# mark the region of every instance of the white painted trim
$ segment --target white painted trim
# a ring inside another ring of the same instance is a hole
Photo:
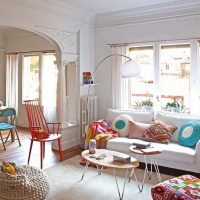
[[[94,15],[95,14],[87,12],[83,10],[70,6],[66,3],[62,3],[59,1],[57,1],[49,0],[49,2],[37,0],[31,1],[26,1],[24,0],[23,3],[19,3],[19,2],[12,0],[8,0],[10,1],[5,1],[4,4],[15,6],[17,10],[22,10],[20,9],[25,8],[39,11],[40,12],[54,15],[55,16],[63,18],[74,22],[77,23],[92,25],[94,24],[94,19],[93,21]]]
[[[173,2],[163,3],[156,5],[152,5],[144,7],[137,8],[118,11],[107,13],[97,14],[96,17],[96,21],[95,26],[97,30],[106,28],[114,26],[125,26],[130,25],[136,23],[148,23],[158,21],[168,20],[172,20],[176,18],[192,17],[200,14],[200,2],[199,0],[195,0],[188,2],[189,1],[185,2],[178,0],[180,1]]]

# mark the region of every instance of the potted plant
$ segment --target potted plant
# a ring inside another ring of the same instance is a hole
[[[176,98],[172,98],[170,102],[167,102],[166,106],[163,108],[167,111],[172,112],[183,112],[184,106],[183,102],[180,100]]]
[[[149,100],[137,101],[136,104],[136,109],[141,110],[152,110],[153,106],[153,101],[152,103],[151,99],[147,99]]]

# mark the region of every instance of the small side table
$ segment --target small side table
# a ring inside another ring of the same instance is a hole
[[[123,200],[126,183],[126,181],[128,177],[128,171],[131,170],[131,177],[133,174],[136,180],[138,180],[134,171],[139,165],[139,163],[135,158],[131,157],[131,159],[130,163],[128,163],[124,164],[116,161],[113,161],[113,156],[121,156],[125,155],[125,154],[118,152],[105,149],[96,149],[96,151],[95,155],[98,156],[104,154],[107,156],[103,159],[97,159],[90,154],[88,150],[83,151],[81,155],[87,161],[85,167],[81,180],[83,180],[85,173],[88,167],[89,163],[91,163],[97,166],[97,169],[99,176],[104,167],[106,168],[110,168],[113,170],[113,174],[115,177],[116,184],[118,192],[119,198],[121,200]],[[116,174],[116,169],[125,171],[125,175],[123,187],[121,193],[119,186]]]
[[[137,182],[139,190],[141,193],[143,190],[144,185],[145,181],[146,175],[147,174],[150,181],[152,174],[152,172],[153,166],[155,170],[158,178],[158,181],[161,182],[161,178],[158,165],[157,163],[156,156],[157,155],[162,153],[162,150],[160,150],[156,148],[152,147],[145,149],[140,149],[133,145],[134,146],[130,146],[129,149],[132,153],[137,154],[137,158],[138,160],[139,156],[143,156],[145,164],[144,176],[143,177],[142,185],[140,186]],[[149,172],[147,160],[146,156],[148,156],[150,159],[150,172]],[[133,174],[131,174],[129,180],[129,182],[131,178]]]

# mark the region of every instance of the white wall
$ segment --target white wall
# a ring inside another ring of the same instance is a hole
[[[0,30],[0,87],[1,85],[0,90],[0,100],[3,100],[5,103],[5,72],[6,74],[5,69],[5,59],[4,50],[5,46],[4,41],[4,31],[2,30]]]
[[[5,31],[5,42],[6,52],[24,52],[35,51],[50,50],[54,50],[56,49],[55,45],[52,44],[44,38],[35,33],[20,29],[12,28]]]
[[[110,47],[106,44],[125,43],[132,43],[154,41],[165,40],[169,40],[184,39],[200,37],[200,26],[198,26],[200,19],[200,15],[196,16],[177,18],[168,19],[164,20],[139,23],[127,24],[119,26],[112,26],[101,28],[97,28],[95,34],[96,38],[95,39],[96,44],[95,48],[96,58],[96,63],[98,63],[101,59],[110,54]],[[100,97],[99,110],[99,118],[105,117],[106,109],[112,107],[111,94],[111,75],[110,60],[103,63],[100,68],[97,72],[96,79],[100,86],[96,90],[96,94]]]

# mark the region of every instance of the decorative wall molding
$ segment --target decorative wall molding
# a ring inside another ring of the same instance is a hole
[[[199,15],[200,13],[200,0],[186,1],[176,0],[178,1],[172,2],[164,3],[142,7],[120,11],[99,14],[96,16],[95,25],[96,29],[101,28],[112,26],[126,25],[129,24],[147,22],[158,20],[170,19],[174,18],[190,16]]]
[[[57,40],[61,46],[62,47],[62,51],[65,52],[72,54],[77,54],[77,34],[75,33],[69,33],[61,31],[57,31],[55,36],[57,39]]]
[[[62,52],[63,53],[74,54],[76,55],[78,51],[78,32],[76,33],[74,33],[57,29],[52,27],[43,26],[37,25],[34,26],[39,30],[37,31],[43,31],[41,32],[47,33],[57,42]]]
[[[70,20],[76,23],[81,23],[90,25],[94,25],[94,14],[86,12],[86,11],[73,7],[66,3],[64,3],[60,1],[48,0],[48,3],[47,1],[35,0],[33,1],[21,0],[20,3],[14,0],[8,0],[4,3],[8,4],[16,6],[14,7],[19,7],[18,10],[20,10],[20,7],[36,10],[42,12],[43,14],[45,13],[49,15],[49,14],[69,20]]]

